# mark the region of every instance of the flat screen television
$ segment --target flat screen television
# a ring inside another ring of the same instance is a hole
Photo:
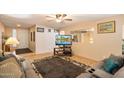
[[[70,35],[56,35],[56,43],[55,41],[56,45],[72,45],[72,36]]]

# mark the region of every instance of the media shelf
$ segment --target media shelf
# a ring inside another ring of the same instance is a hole
[[[69,47],[65,46],[61,47],[54,48],[54,55],[61,56],[72,56],[72,50],[70,46]]]

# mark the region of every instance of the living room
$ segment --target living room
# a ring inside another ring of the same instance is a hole
[[[123,93],[124,63],[124,4],[124,0],[1,0],[0,3],[0,79],[1,85],[0,83],[1,92],[6,93],[21,93],[25,92],[30,93],[39,93],[43,92],[48,93],[85,93],[98,93],[102,92],[104,93],[108,92],[113,93]]]
[[[121,57],[122,55],[122,35],[124,23],[124,15],[122,14],[90,14],[81,14],[73,15],[75,14],[70,15],[64,14],[46,14],[48,15],[42,14],[18,14],[14,15],[10,14],[1,14],[0,17],[0,46],[1,52],[2,52],[4,56],[6,56],[10,54],[13,54],[13,48],[11,52],[11,45],[6,43],[10,38],[15,38],[18,43],[17,44],[14,50],[14,53],[16,49],[16,54],[13,55],[15,55],[22,60],[26,60],[25,59],[29,61],[29,63],[36,62],[36,60],[40,63],[38,60],[45,59],[43,58],[50,57],[55,57],[57,56],[53,53],[55,52],[54,48],[65,50],[65,46],[66,47],[71,50],[72,57],[71,55],[66,55],[62,56],[60,55],[56,55],[70,60],[74,60],[85,65],[85,69],[88,74],[92,75],[93,72],[95,68],[93,67],[98,64],[99,64],[99,62],[105,59],[110,57],[111,55]],[[66,45],[60,44],[60,42],[56,39],[60,39],[60,36],[62,36],[61,38],[65,38],[70,40],[71,38],[71,42],[63,42],[65,43],[69,43]],[[54,74],[46,76],[47,77],[71,77],[71,76],[60,76],[61,71],[59,74],[55,74],[55,71]],[[98,72],[103,74],[101,75],[102,76],[96,75],[96,77],[108,77],[112,77],[114,76],[101,72]],[[72,76],[76,77],[86,77],[86,76],[83,72],[83,76],[82,75],[80,71],[75,70],[79,74],[75,74],[78,76],[72,75]],[[111,27],[108,31],[103,30],[107,28],[99,28],[107,25]],[[29,77],[35,77],[30,75],[29,75]],[[58,75],[59,76],[54,76],[54,75]],[[35,73],[34,71],[31,73]],[[64,48],[61,47],[64,46]],[[5,46],[7,45],[8,47]]]

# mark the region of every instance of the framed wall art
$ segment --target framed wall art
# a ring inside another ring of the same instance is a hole
[[[37,27],[37,32],[44,32],[44,28]]]
[[[77,33],[73,34],[72,35],[72,42],[81,42],[81,34]]]
[[[107,33],[114,33],[115,31],[115,21],[108,21],[110,22],[106,22],[97,24],[97,30],[98,34]]]

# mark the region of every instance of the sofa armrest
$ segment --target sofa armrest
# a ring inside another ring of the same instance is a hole
[[[21,62],[24,70],[25,72],[26,78],[42,78],[42,76],[38,73],[36,72],[31,62],[30,62],[26,60],[22,62]]]
[[[95,70],[92,74],[97,77],[102,78],[112,78],[113,76],[113,75],[108,73],[103,70],[99,69],[95,69]]]
[[[33,67],[31,63],[32,62],[30,62],[27,60],[26,60],[22,62],[21,63],[25,71],[26,70],[33,69]]]
[[[20,62],[26,61],[24,60],[26,59],[18,55],[12,55]]]

